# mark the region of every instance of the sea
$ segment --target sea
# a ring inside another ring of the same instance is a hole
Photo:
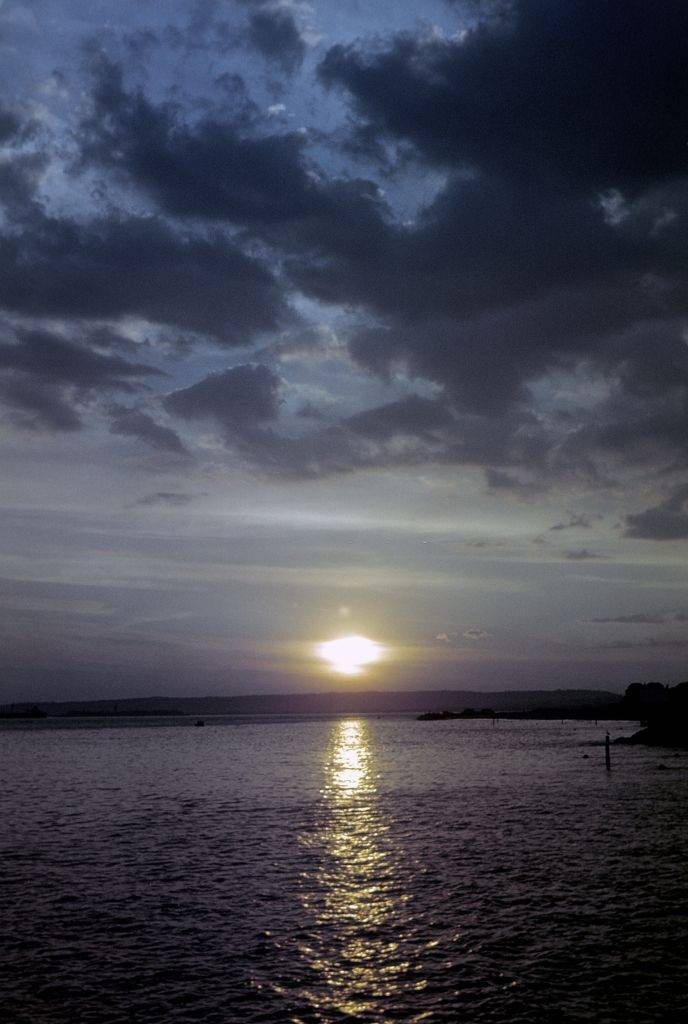
[[[189,719],[57,719],[0,723],[2,834],[0,842],[0,1017],[5,1024],[113,1024],[276,1022],[452,1022],[641,1024],[688,1020],[688,752],[611,745],[612,769],[605,768],[604,738],[632,734],[635,723],[460,720],[426,722],[407,716],[208,718],[200,729]]]

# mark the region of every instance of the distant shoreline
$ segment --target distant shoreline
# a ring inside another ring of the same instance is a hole
[[[496,712],[514,715],[538,713],[558,717],[564,708],[569,713],[601,717],[602,707],[610,711],[622,702],[621,695],[607,691],[583,690],[537,690],[471,691],[444,690],[385,691],[368,690],[309,693],[265,694],[193,697],[152,697],[64,701],[26,701],[3,705],[0,709],[2,717],[22,717],[34,708],[50,717],[120,717],[146,715],[163,715],[320,714],[461,712],[468,708],[483,708],[487,705]]]

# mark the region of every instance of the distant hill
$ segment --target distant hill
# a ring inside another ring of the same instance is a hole
[[[435,711],[461,711],[466,708],[488,706],[498,712],[527,712],[559,709],[578,710],[601,708],[619,703],[621,699],[617,693],[593,690],[565,690],[501,691],[494,692],[449,690],[391,691],[333,691],[317,693],[266,694],[217,697],[159,697],[88,701],[46,702],[39,706],[51,716],[78,715],[101,715],[178,714],[201,715],[310,714],[389,713]]]

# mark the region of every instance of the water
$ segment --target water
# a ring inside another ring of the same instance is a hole
[[[354,1022],[654,1022],[677,1020],[688,1011],[687,835],[688,757],[639,748],[613,747],[613,771],[604,770],[604,724],[461,721],[350,718],[337,720],[211,720],[200,730],[165,721],[112,722],[4,723],[0,729],[2,760],[2,1019],[9,1024],[108,1024],[112,1022]],[[633,727],[610,723],[614,736]]]

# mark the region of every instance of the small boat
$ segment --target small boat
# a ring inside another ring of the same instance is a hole
[[[201,727],[205,725],[205,724],[204,720],[199,718],[195,721],[194,725],[197,727]]]

